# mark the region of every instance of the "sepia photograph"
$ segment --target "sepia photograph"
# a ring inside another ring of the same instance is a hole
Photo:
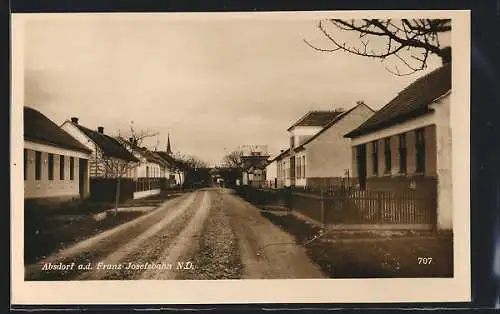
[[[117,287],[131,281],[146,287],[153,282],[258,282],[263,285],[280,280],[310,279],[334,282],[344,279],[358,279],[358,284],[386,279],[439,279],[442,285],[468,277],[468,241],[468,127],[468,54],[468,23],[458,26],[451,11],[429,15],[406,12],[385,16],[324,12],[320,14],[280,13],[202,14],[33,14],[22,19],[15,59],[22,66],[13,72],[18,93],[11,103],[18,119],[18,174],[23,176],[24,191],[16,190],[19,201],[12,206],[16,228],[19,271],[22,283],[86,283],[114,282]],[[460,21],[468,21],[468,14],[458,15]],[[315,290],[313,280],[307,289]]]

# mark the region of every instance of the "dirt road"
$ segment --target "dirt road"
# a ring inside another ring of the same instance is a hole
[[[81,242],[44,260],[39,264],[26,266],[25,276],[26,280],[114,280],[147,279],[155,280],[174,279],[246,279],[283,278],[320,278],[325,277],[316,265],[312,264],[302,247],[296,244],[292,236],[277,227],[260,215],[259,210],[235,195],[228,189],[213,188],[199,190],[165,202],[159,208],[144,216]]]

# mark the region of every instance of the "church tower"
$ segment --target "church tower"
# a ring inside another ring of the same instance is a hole
[[[166,152],[168,155],[172,155],[172,153],[169,134],[168,132],[167,145]]]

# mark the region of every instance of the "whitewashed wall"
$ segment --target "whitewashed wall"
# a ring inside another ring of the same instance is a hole
[[[24,182],[24,196],[26,199],[37,198],[54,198],[58,197],[65,198],[79,198],[79,158],[87,160],[91,157],[87,153],[60,148],[55,146],[28,141],[24,141],[24,148],[27,149],[27,178]],[[35,151],[41,151],[41,176],[40,180],[35,180]],[[53,180],[48,180],[48,153],[54,154],[54,172]],[[59,156],[61,155],[65,156],[64,161],[65,165],[64,176],[64,180],[60,180],[60,173]],[[70,181],[70,157],[74,157],[74,179]],[[85,196],[89,194],[89,185],[86,184]],[[88,171],[86,181],[88,184]]]

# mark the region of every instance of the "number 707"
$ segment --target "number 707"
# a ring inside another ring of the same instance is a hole
[[[418,264],[422,264],[427,265],[432,263],[432,257],[419,257],[417,258]]]

